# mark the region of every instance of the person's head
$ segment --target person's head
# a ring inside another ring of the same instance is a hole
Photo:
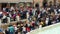
[[[21,22],[20,26],[24,26],[23,22],[22,24]]]
[[[11,24],[8,26],[11,27],[13,25]]]

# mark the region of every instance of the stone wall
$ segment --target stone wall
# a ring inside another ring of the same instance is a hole
[[[43,0],[34,0],[34,4],[39,3],[40,6],[42,6]],[[49,4],[50,1],[52,1],[52,4],[54,4],[54,0],[49,0],[47,0],[48,4]],[[60,0],[56,0],[56,4],[59,3],[60,3]]]
[[[42,6],[43,0],[3,0],[5,1],[1,0],[0,1],[0,3],[14,3],[25,2],[30,2],[34,3],[34,5],[37,3],[39,3],[40,6]],[[46,0],[48,1],[48,5],[50,1],[52,1],[54,5],[54,0]],[[57,3],[60,3],[60,0],[56,0]]]
[[[36,3],[40,3],[39,4],[41,7],[42,5],[43,0],[34,0],[34,6]]]

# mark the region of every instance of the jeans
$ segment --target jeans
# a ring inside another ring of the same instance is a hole
[[[14,34],[14,32],[9,32],[9,34]]]

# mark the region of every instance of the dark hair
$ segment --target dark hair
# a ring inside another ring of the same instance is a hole
[[[9,27],[12,26],[10,23]]]

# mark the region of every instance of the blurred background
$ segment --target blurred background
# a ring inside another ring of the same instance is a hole
[[[39,28],[47,26],[60,22],[60,0],[0,0],[0,32],[3,34],[3,33],[6,34],[19,34],[17,33],[22,34],[26,34],[26,33],[36,29]]]

